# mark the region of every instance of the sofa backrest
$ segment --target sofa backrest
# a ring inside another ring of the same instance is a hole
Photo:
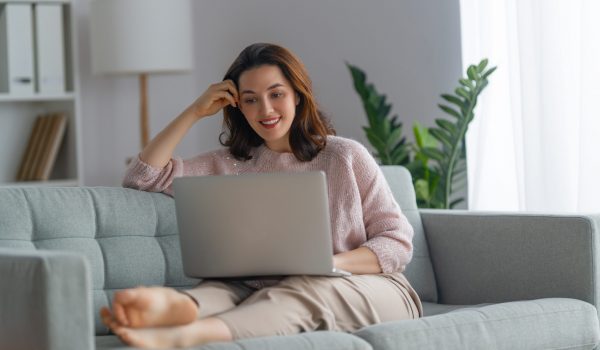
[[[173,200],[164,194],[150,193],[120,188],[46,188],[33,187],[0,189],[0,247],[9,247],[21,249],[43,249],[76,251],[86,256],[91,266],[92,286],[96,334],[106,334],[107,330],[99,320],[99,308],[111,304],[114,290],[144,285],[161,285],[184,288],[196,285],[198,280],[188,278],[183,274]]]
[[[381,169],[389,185],[392,192],[402,211],[413,227],[414,232],[413,243],[413,256],[412,260],[408,265],[404,273],[407,278],[419,295],[422,301],[437,303],[438,299],[436,282],[430,257],[428,245],[417,205],[415,193],[410,172],[406,168],[399,166],[382,166]]]
[[[73,251],[83,254],[90,263],[92,275],[92,288],[96,333],[101,335],[108,332],[99,320],[99,308],[110,305],[115,290],[143,285],[162,285],[177,288],[188,288],[197,284],[198,280],[185,277],[183,271],[173,199],[163,194],[143,192],[130,189],[105,187],[58,188],[24,187],[23,188],[0,188],[0,247],[19,249],[40,249]],[[417,208],[409,172],[400,167],[382,167],[383,171],[398,202],[414,228],[414,256],[405,273],[424,301],[437,301],[436,287],[426,241]]]

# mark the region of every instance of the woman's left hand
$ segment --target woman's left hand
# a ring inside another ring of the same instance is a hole
[[[366,247],[358,247],[360,248],[334,255],[333,260],[334,267],[354,274],[377,274],[382,272],[378,259],[374,252]]]

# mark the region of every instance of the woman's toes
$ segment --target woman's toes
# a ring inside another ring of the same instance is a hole
[[[112,316],[109,309],[105,307],[102,307],[100,311],[101,320],[106,326],[110,328],[110,324],[112,320]]]
[[[114,301],[121,303],[126,304],[130,302],[134,299],[135,299],[136,294],[136,290],[134,289],[124,289],[126,290],[121,290],[114,293]]]
[[[112,332],[116,334],[119,330],[123,328],[123,326],[113,318],[113,316],[109,309],[105,307],[102,307],[100,311],[101,320]]]
[[[114,302],[113,303],[114,316],[117,321],[125,326],[129,326],[130,325],[129,320],[122,305],[122,304]]]
[[[110,310],[106,307],[102,307],[100,310],[100,315],[102,318],[102,319],[106,318],[110,318],[111,316]]]

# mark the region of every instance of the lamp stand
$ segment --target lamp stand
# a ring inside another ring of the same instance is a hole
[[[148,119],[147,94],[147,73],[142,73],[139,80],[140,82],[140,115],[141,149],[143,150],[149,141],[149,123]]]
[[[147,73],[142,73],[139,78],[140,86],[140,130],[141,150],[143,150],[149,141],[149,128],[148,113],[147,100],[148,102],[147,93]],[[132,161],[134,157],[128,157],[125,161],[126,165],[129,165]]]

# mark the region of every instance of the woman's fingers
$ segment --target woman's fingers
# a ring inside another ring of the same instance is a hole
[[[228,84],[228,90],[236,100],[236,103],[239,103],[240,97],[239,99],[239,94],[237,88],[233,82],[232,80],[226,80],[226,81]]]
[[[232,80],[229,79],[213,85],[216,90],[220,92],[224,91],[230,94],[233,98],[236,103],[239,101],[239,98],[237,89],[235,85]]]
[[[229,91],[219,91],[215,93],[215,97],[217,97],[217,100],[224,99],[226,99],[232,106],[237,107],[237,104],[235,99],[231,94]]]
[[[238,93],[237,88],[234,82],[231,79],[225,80],[221,83],[225,85],[227,90],[229,90],[236,98]]]
[[[226,80],[218,83],[211,84],[205,92],[192,103],[191,108],[195,115],[200,118],[213,115],[229,104],[234,107],[239,107],[238,101],[239,103],[238,93],[234,83],[230,80]]]

